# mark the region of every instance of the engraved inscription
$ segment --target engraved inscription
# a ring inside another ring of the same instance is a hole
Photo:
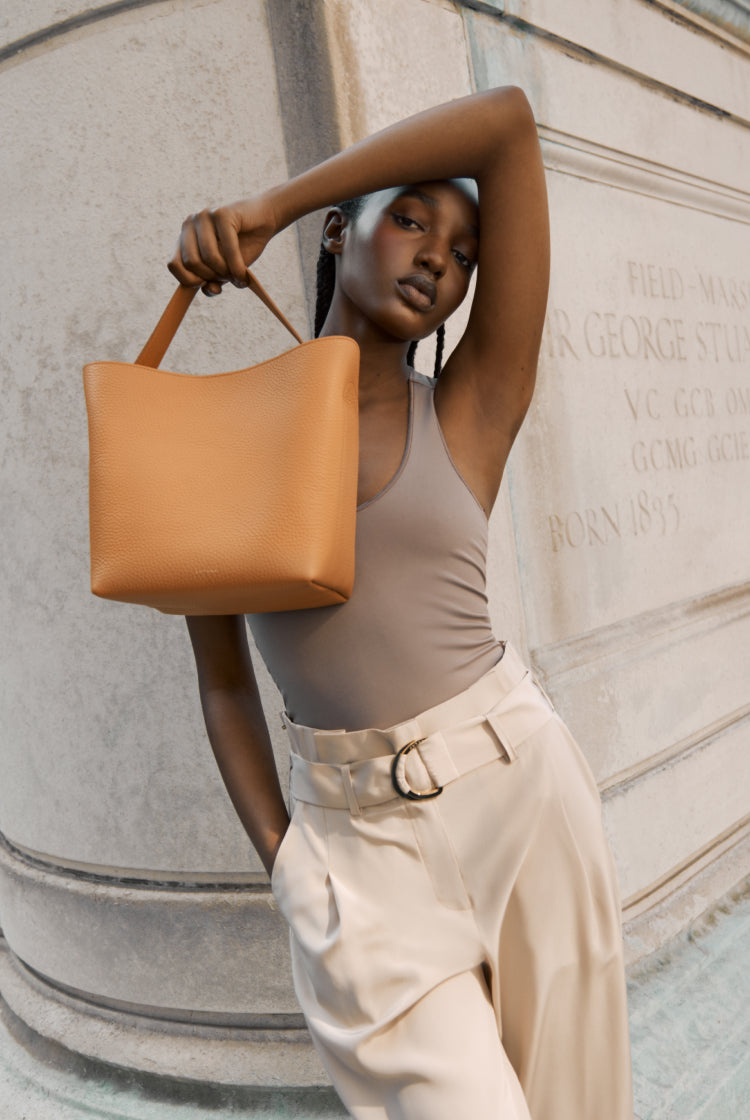
[[[542,349],[562,374],[580,367],[622,376],[620,421],[607,440],[606,455],[617,457],[636,485],[615,494],[598,493],[584,508],[548,511],[548,544],[553,553],[612,545],[631,539],[647,540],[674,534],[687,527],[682,511],[683,487],[703,471],[730,471],[750,461],[750,277],[725,276],[706,268],[687,269],[668,263],[629,259],[621,263],[618,283],[622,306],[591,306],[573,314],[568,308],[551,305],[546,319]]]
[[[651,535],[663,536],[677,532],[680,526],[680,514],[674,493],[660,494],[641,489],[636,493],[597,508],[587,508],[581,511],[573,510],[563,515],[549,514],[549,523],[552,551],[557,552],[566,547],[576,549],[586,546],[606,545],[615,539],[621,539],[625,536],[640,537]]]

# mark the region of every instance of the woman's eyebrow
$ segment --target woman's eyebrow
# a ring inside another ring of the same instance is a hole
[[[434,197],[414,186],[407,186],[400,190],[396,196],[396,200],[406,197],[412,197],[420,201],[434,209],[437,205],[437,201]]]
[[[412,197],[423,203],[433,209],[437,207],[438,203],[436,199],[431,195],[413,186],[408,186],[400,190],[395,200],[405,197]],[[477,226],[468,222],[464,228],[470,236],[478,240],[479,236],[479,230]]]

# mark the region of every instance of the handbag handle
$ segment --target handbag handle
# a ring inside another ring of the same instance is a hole
[[[199,288],[190,288],[180,285],[174,293],[152,333],[138,356],[135,364],[154,368],[158,368],[173,338]],[[302,339],[283,314],[253,274],[247,269],[248,286],[273,313],[286,329],[291,333],[298,343],[302,343]]]

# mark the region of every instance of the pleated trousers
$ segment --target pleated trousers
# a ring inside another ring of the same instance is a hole
[[[498,665],[463,693],[394,728],[346,732],[315,730],[285,720],[292,747],[292,819],[273,868],[272,890],[290,927],[294,987],[316,1048],[347,1110],[358,1120],[633,1120],[630,1055],[617,880],[601,817],[601,804],[594,778],[573,737],[510,644]]]

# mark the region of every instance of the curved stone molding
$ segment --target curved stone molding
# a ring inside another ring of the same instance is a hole
[[[44,46],[65,35],[120,14],[167,1],[163,0],[116,0],[112,3],[101,4],[91,0],[87,3],[50,4],[48,14],[39,10],[40,4],[33,8],[18,4],[14,23],[6,20],[4,31],[5,40],[0,48],[0,64],[27,51]],[[43,24],[45,13],[55,20],[47,25]],[[30,30],[26,21],[29,16],[34,20],[34,29]],[[63,16],[68,8],[71,14]]]
[[[144,1017],[169,1018],[169,1009],[188,1009],[195,1020],[214,1023],[254,1022],[253,1015],[299,1015],[292,987],[286,927],[269,890],[242,887],[217,889],[181,886],[165,889],[146,883],[135,885],[81,877],[68,870],[37,867],[7,846],[0,848],[0,909],[5,937],[15,956],[36,973],[92,1004],[113,1008],[121,1006]]]
[[[655,907],[713,863],[720,861],[734,849],[746,844],[750,837],[750,813],[738,821],[682,860],[658,879],[623,901],[623,911],[626,920],[630,920]]]
[[[720,837],[710,851],[697,854],[693,862],[681,869],[676,869],[672,878],[654,886],[650,894],[627,900],[623,912],[626,965],[630,966],[656,950],[711,908],[715,901],[731,890],[746,877],[750,859],[750,828],[746,823],[728,836]]]
[[[159,1020],[123,1010],[102,1007],[53,987],[23,965],[10,950],[0,944],[0,987],[3,999],[14,1015],[33,1032],[84,1057],[162,1077],[173,1077],[202,1083],[254,1087],[325,1087],[329,1083],[305,1030],[282,1026],[270,1030],[269,1024],[245,1027]]]
[[[48,872],[69,874],[76,879],[121,887],[136,888],[146,887],[168,890],[198,889],[208,891],[234,890],[240,888],[269,892],[269,878],[265,872],[222,872],[157,870],[106,865],[71,859],[38,851],[20,843],[12,842],[0,832],[0,846],[29,866]]]

